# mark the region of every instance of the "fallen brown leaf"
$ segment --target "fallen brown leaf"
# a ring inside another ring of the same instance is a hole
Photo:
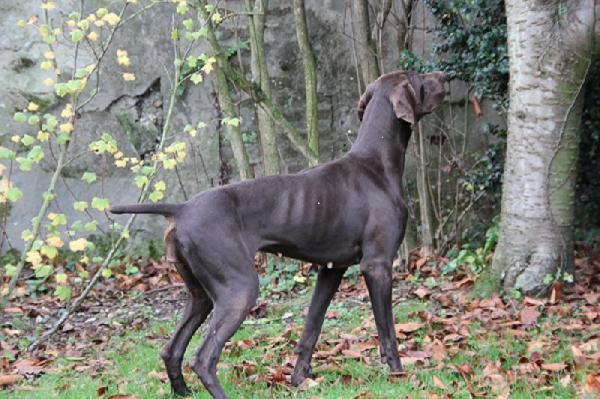
[[[18,381],[24,378],[22,375],[18,374],[9,374],[7,375],[0,375],[0,386],[7,386],[12,385]]]
[[[410,323],[405,323],[395,324],[395,328],[397,333],[410,333],[418,330],[424,326],[424,324],[423,323],[413,322],[408,322]]]
[[[541,313],[534,308],[532,307],[525,307],[521,310],[520,315],[520,321],[525,325],[531,325],[535,324]]]

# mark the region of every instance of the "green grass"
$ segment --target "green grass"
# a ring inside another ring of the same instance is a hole
[[[353,398],[364,392],[371,392],[373,398],[397,398],[409,395],[414,398],[428,398],[435,394],[440,395],[452,393],[454,398],[469,398],[470,394],[464,379],[457,370],[457,366],[468,363],[475,371],[471,382],[487,396],[494,396],[485,385],[484,368],[488,363],[499,361],[504,371],[517,366],[521,357],[527,355],[527,342],[542,337],[551,337],[552,331],[530,331],[528,339],[519,339],[486,329],[474,322],[469,325],[470,336],[461,344],[461,348],[439,365],[432,359],[426,365],[406,365],[407,377],[390,381],[388,368],[379,363],[377,350],[369,352],[370,365],[354,359],[335,358],[336,368],[324,367],[327,361],[313,362],[319,385],[305,391],[287,386],[268,387],[265,379],[270,369],[282,364],[285,358],[293,355],[293,340],[297,340],[303,323],[302,311],[310,300],[306,295],[270,307],[266,318],[254,323],[246,323],[237,333],[219,363],[219,378],[227,393],[233,398]],[[160,372],[165,370],[158,352],[176,323],[172,320],[167,323],[154,323],[142,331],[132,331],[123,336],[111,337],[109,344],[100,351],[86,354],[86,360],[60,357],[55,361],[57,372],[49,372],[30,382],[21,382],[14,391],[0,391],[0,398],[46,399],[53,398],[73,399],[98,397],[97,390],[102,387],[108,387],[104,397],[119,393],[135,395],[139,398],[161,398],[170,396],[170,386],[147,374],[153,371]],[[325,320],[320,346],[325,340],[339,338],[341,333],[369,336],[375,332],[372,326],[370,307],[366,304],[348,302],[332,304],[330,310],[339,312],[339,317]],[[571,398],[577,395],[572,385],[564,387],[558,382],[563,375],[560,371],[550,378],[551,392],[534,387],[518,376],[511,385],[511,398]],[[418,321],[417,312],[431,309],[431,302],[410,300],[396,305],[394,311],[398,322]],[[558,341],[548,356],[547,362],[571,361],[569,337],[557,333],[554,339]],[[110,362],[91,377],[89,370],[78,371],[73,367],[84,365],[95,358],[104,358]],[[190,387],[196,391],[192,398],[209,398],[196,377],[189,369],[184,369]],[[256,373],[252,378],[236,375],[234,367],[245,361],[256,362]],[[418,331],[412,338],[420,350],[428,343],[428,337],[437,332],[430,327]],[[290,321],[295,324],[290,337],[275,341],[276,337],[281,337]],[[199,344],[200,337],[194,337],[185,359],[190,358]],[[255,344],[243,349],[235,344],[244,339],[253,339]],[[586,373],[584,369],[574,374],[577,381],[582,382]],[[434,377],[440,380],[446,389],[437,386]],[[284,314],[293,315],[284,322],[280,319]]]

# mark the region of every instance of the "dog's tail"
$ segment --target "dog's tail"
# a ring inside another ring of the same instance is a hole
[[[157,214],[162,215],[166,217],[172,217],[177,215],[180,210],[183,206],[183,204],[166,203],[162,203],[160,204],[138,204],[116,205],[110,207],[109,212],[116,214]]]

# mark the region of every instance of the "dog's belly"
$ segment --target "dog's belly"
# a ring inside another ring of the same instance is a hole
[[[262,251],[293,258],[325,266],[334,267],[347,267],[359,263],[362,256],[362,252],[359,245],[319,245],[309,248],[304,248],[288,243],[278,243],[265,246],[261,248]]]

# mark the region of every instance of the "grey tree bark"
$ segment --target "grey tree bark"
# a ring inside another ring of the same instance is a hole
[[[367,0],[352,0],[352,4],[355,24],[356,27],[355,32],[361,75],[364,85],[364,87],[379,77],[380,73],[376,47],[372,39],[369,15],[368,4]]]
[[[508,46],[510,69],[510,105],[508,113],[508,143],[503,185],[501,220],[501,237],[493,260],[492,271],[505,290],[519,289],[525,292],[539,292],[545,288],[544,279],[546,275],[555,275],[557,270],[573,273],[573,223],[574,189],[578,149],[578,129],[581,118],[583,85],[592,58],[595,19],[594,0],[576,0],[570,1],[548,0],[523,1],[507,0]]]
[[[293,0],[293,6],[297,38],[303,62],[305,83],[306,111],[306,119],[308,146],[319,158],[319,142],[318,119],[317,96],[317,82],[316,63],[315,58],[310,41],[306,21],[304,0]],[[315,165],[314,160],[309,163]]]
[[[269,78],[264,45],[264,35],[266,14],[268,6],[268,0],[255,0],[254,7],[251,7],[250,0],[246,0],[246,8],[254,13],[249,17],[249,26],[251,49],[251,71],[254,82],[259,85],[264,94],[270,98],[272,97],[271,87]],[[263,158],[264,171],[265,175],[275,175],[280,173],[279,158],[273,121],[263,109],[257,107],[257,115],[258,127]]]
[[[217,39],[213,25],[206,10],[207,0],[198,0],[200,17],[204,20],[208,30],[207,35],[208,44],[217,61],[216,66],[213,73],[213,77],[218,100],[223,114],[228,118],[238,118],[231,95],[229,85],[225,73],[227,66],[227,60],[224,58],[222,49]],[[250,179],[254,177],[253,171],[250,165],[249,160],[242,137],[240,126],[231,124],[225,124],[236,164],[238,168],[241,180]]]

